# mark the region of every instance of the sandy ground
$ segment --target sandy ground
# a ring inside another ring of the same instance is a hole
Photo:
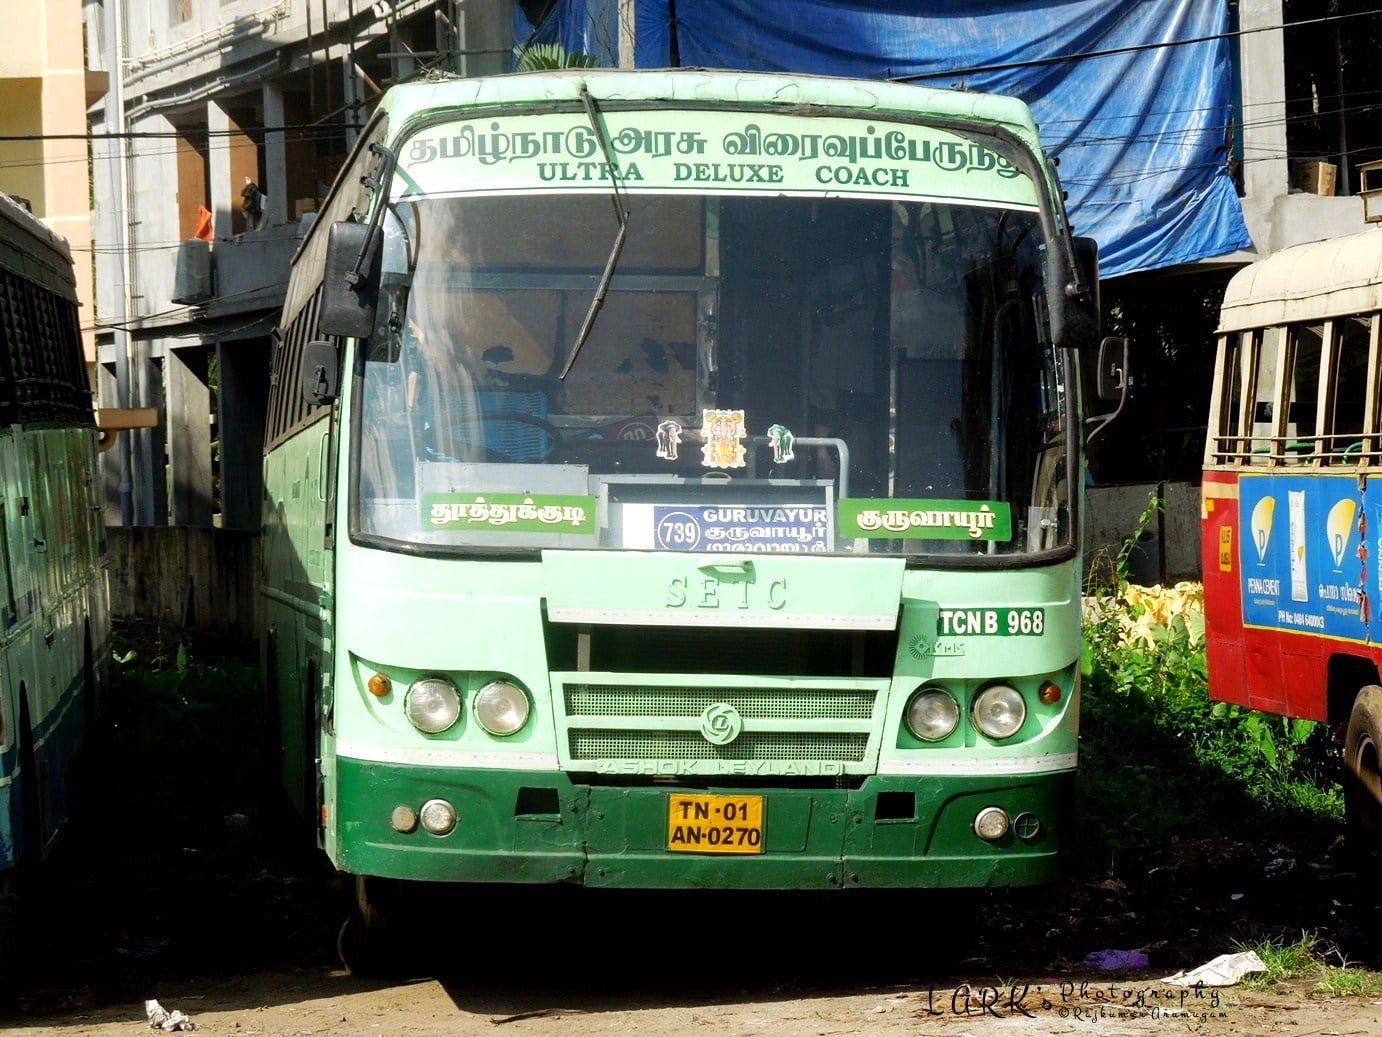
[[[1197,1034],[1368,1037],[1382,1033],[1382,1000],[1362,998],[1316,1001],[1299,985],[1264,994],[1237,990],[1190,992],[1182,1009],[1178,992],[1150,980],[1121,980],[1112,987],[1101,977],[1029,977],[1001,990],[987,984],[780,992],[732,991],[696,981],[697,991],[626,990],[615,993],[543,989],[543,984],[476,987],[457,982],[422,979],[381,985],[357,980],[336,969],[303,974],[272,973],[191,983],[184,989],[169,989],[161,1003],[188,1013],[202,1034],[241,1037],[356,1037],[396,1033],[502,1037],[556,1037],[567,1034],[616,1035],[634,1033],[668,1037],[714,1034],[790,1037],[935,1033],[971,1037],[1097,1033],[1102,1035]],[[12,1019],[5,1032],[28,1037],[92,1034],[98,1037],[150,1033],[140,1004],[74,1006],[44,1016]],[[713,963],[678,964],[688,978],[713,970]],[[1171,992],[1172,1004],[1157,1000]]]
[[[29,900],[32,932],[21,961],[0,969],[0,1032],[27,1035],[148,1035],[144,999],[187,1013],[205,1035],[365,1037],[395,1033],[543,1037],[571,1034],[826,1037],[837,1035],[1193,1034],[1382,1037],[1382,994],[1322,1000],[1307,980],[1260,993],[1239,988],[1182,995],[1159,978],[1265,938],[1289,943],[1312,932],[1331,961],[1382,970],[1382,905],[1375,873],[1340,854],[1335,832],[1293,832],[1290,841],[1254,844],[1215,833],[1185,833],[1135,861],[1118,861],[1119,878],[1083,877],[1055,890],[961,894],[671,895],[509,889],[452,896],[425,889],[409,913],[419,926],[401,942],[394,979],[365,981],[340,970],[334,941],[348,898],[322,856],[271,811],[254,812],[252,759],[242,773],[208,769],[202,757],[222,734],[219,721],[175,769],[163,744],[94,761],[85,824],[74,829]],[[1150,955],[1150,968],[1109,977],[1081,964],[1086,955],[1105,949],[1137,949]]]

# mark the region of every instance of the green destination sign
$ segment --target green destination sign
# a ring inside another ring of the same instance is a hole
[[[474,530],[592,534],[596,531],[596,500],[592,496],[498,493],[480,494],[454,493],[424,493],[422,501],[424,523],[436,530]]]
[[[936,539],[966,539],[1008,541],[1012,536],[1010,505],[1004,502],[980,502],[938,499],[844,499],[839,502],[840,534],[847,537]]]
[[[885,116],[804,118],[782,113],[661,109],[605,112],[601,117],[609,132],[609,156],[583,112],[491,116],[436,124],[401,144],[395,193],[456,195],[522,190],[608,191],[615,180],[631,189],[708,191],[931,195],[1005,206],[1035,207],[1034,183],[1002,155],[973,140],[940,128],[891,122]]]

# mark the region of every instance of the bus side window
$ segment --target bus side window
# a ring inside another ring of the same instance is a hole
[[[1325,451],[1334,458],[1350,462],[1357,461],[1362,450],[1368,380],[1367,374],[1371,327],[1370,317],[1352,316],[1335,321],[1332,345],[1333,359]]]
[[[1276,408],[1274,404],[1279,391],[1278,376],[1285,329],[1280,327],[1271,327],[1257,333],[1257,353],[1253,369],[1251,421],[1251,437],[1249,445],[1252,464],[1272,464],[1277,433]]]
[[[1221,366],[1218,375],[1218,389],[1215,395],[1219,407],[1207,455],[1212,463],[1241,462],[1247,443],[1241,438],[1243,425],[1242,394],[1245,354],[1250,355],[1252,332],[1232,332],[1225,336],[1221,348]]]
[[[1313,459],[1318,449],[1317,419],[1319,411],[1321,362],[1325,326],[1321,323],[1303,325],[1293,325],[1290,329],[1292,366],[1291,375],[1288,381],[1289,397],[1284,430],[1284,460],[1289,464],[1305,463]]]

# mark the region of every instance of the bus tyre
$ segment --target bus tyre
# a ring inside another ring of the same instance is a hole
[[[364,877],[356,875],[353,902],[338,934],[337,951],[342,964],[352,975],[363,978],[387,977],[392,961],[383,914],[370,898],[370,890]]]
[[[1347,726],[1343,750],[1345,804],[1348,833],[1356,851],[1372,855],[1382,849],[1382,766],[1378,757],[1382,749],[1382,687],[1371,685],[1363,687],[1355,700]]]

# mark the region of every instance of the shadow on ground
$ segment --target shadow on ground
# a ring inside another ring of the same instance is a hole
[[[607,1006],[634,998],[641,1003],[694,1004],[749,992],[766,998],[806,991],[1049,976],[1074,970],[1091,951],[1145,949],[1155,978],[1268,936],[1292,942],[1305,930],[1330,943],[1352,964],[1382,967],[1382,916],[1370,878],[1352,869],[1333,832],[1312,827],[1287,840],[1278,827],[1272,837],[1173,835],[1107,874],[1078,874],[1056,889],[972,893],[655,894],[563,889],[420,889],[412,899],[397,953],[396,978],[436,977],[459,1006],[499,1016],[541,1010],[549,1004]],[[335,939],[346,910],[345,891],[304,831],[273,796],[250,724],[226,717],[255,716],[255,690],[228,688],[218,709],[189,721],[176,691],[145,682],[116,697],[111,722],[85,758],[76,822],[26,901],[29,942],[6,1011],[34,1017],[102,1004],[133,1004],[214,983],[225,994],[226,979],[266,972],[323,976],[336,967]],[[368,989],[370,984],[344,976],[330,980],[338,990]],[[301,997],[299,985],[284,983],[279,997]],[[243,996],[264,1004],[263,984]]]

